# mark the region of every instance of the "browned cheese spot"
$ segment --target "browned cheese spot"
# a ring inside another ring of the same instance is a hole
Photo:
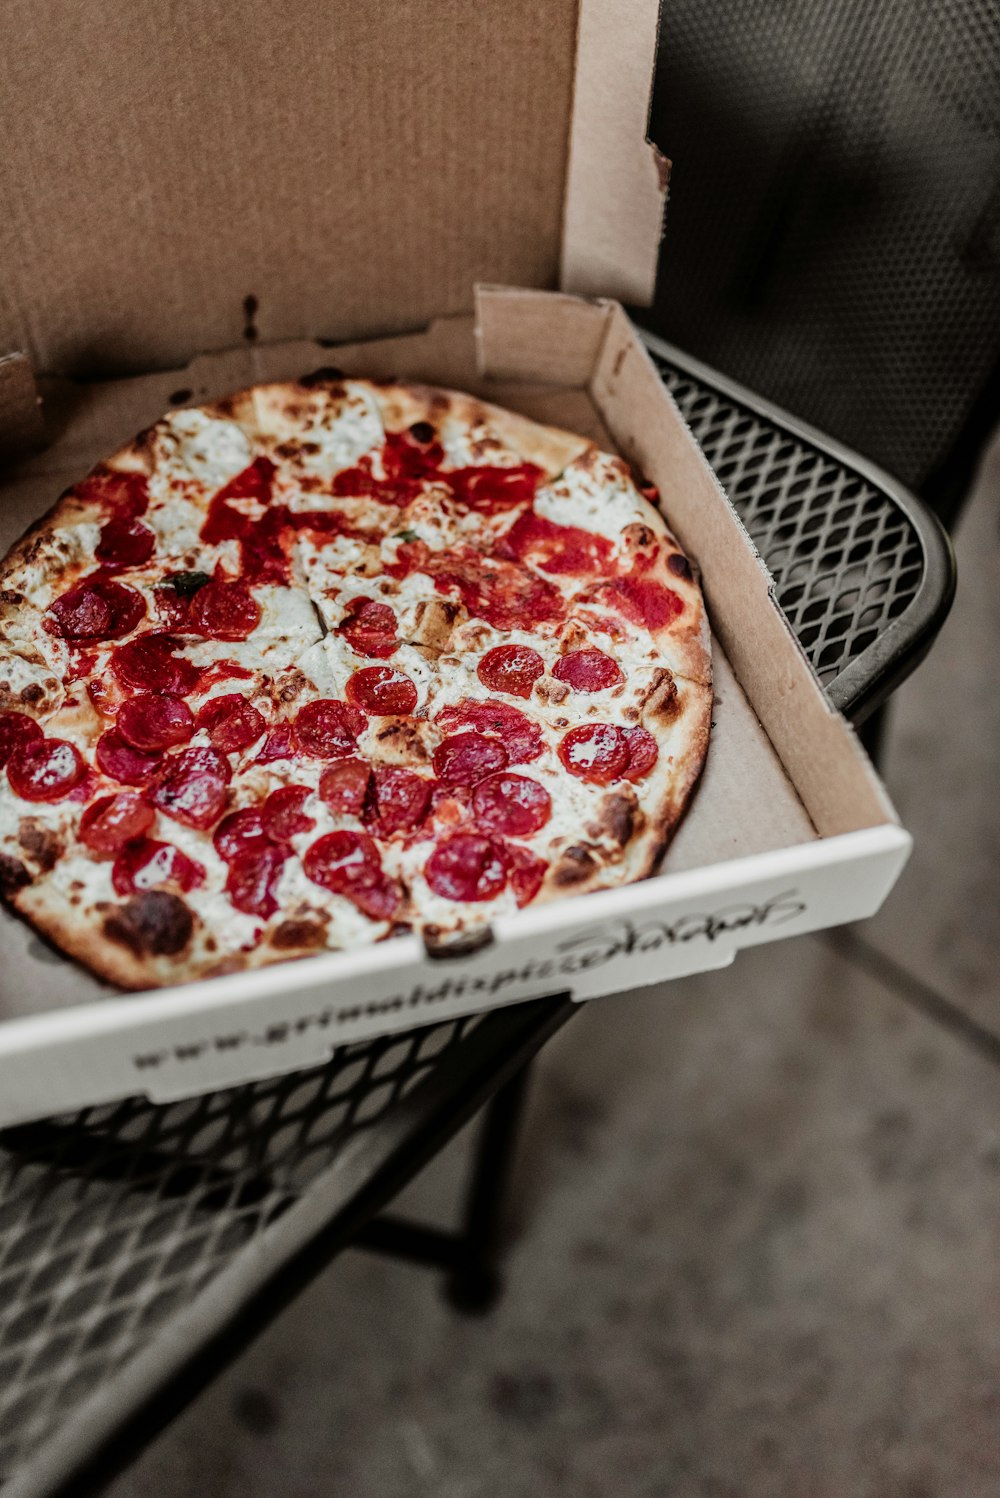
[[[195,920],[190,909],[178,895],[161,891],[146,891],[132,898],[105,917],[103,928],[107,937],[125,946],[137,956],[174,956],[183,951],[190,941]]]
[[[286,704],[293,702],[310,686],[309,680],[300,669],[293,667],[286,672],[274,682],[274,696],[279,703]]]
[[[422,738],[420,730],[411,719],[404,718],[384,719],[384,726],[377,732],[376,737],[381,749],[380,759],[387,763],[400,764],[408,764],[416,762],[426,762],[430,756]]]
[[[535,684],[535,690],[541,702],[555,705],[563,702],[569,695],[570,689],[567,683],[552,678],[544,677]]]
[[[21,689],[19,700],[28,706],[35,706],[43,700],[46,694],[46,688],[38,683],[30,683]],[[53,681],[52,686],[56,686]]]
[[[64,848],[63,841],[55,830],[44,825],[39,819],[32,817],[23,817],[19,825],[18,840],[21,847],[42,873],[49,873],[57,862]]]
[[[422,600],[415,610],[414,643],[420,644],[432,649],[441,650],[445,649],[449,641],[453,624],[460,611],[460,606],[444,599]]]

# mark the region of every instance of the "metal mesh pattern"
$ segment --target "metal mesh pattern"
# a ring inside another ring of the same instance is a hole
[[[923,549],[910,521],[874,484],[826,454],[653,355],[658,370],[775,578],[777,597],[819,678],[827,687],[845,667],[872,646],[889,622],[900,617],[916,598],[924,573]]]
[[[260,1238],[281,1213],[304,1196],[359,1130],[377,1130],[405,1094],[457,1064],[476,1018],[342,1049],[323,1067],[169,1106],[154,1107],[142,1099],[7,1131],[0,1139],[0,1474],[10,1475],[81,1400],[145,1346],[180,1306],[188,1306],[219,1272]],[[661,373],[738,507],[777,581],[779,596],[824,681],[862,653],[872,634],[906,608],[919,585],[920,546],[898,506],[860,475],[698,379],[660,359]]]
[[[654,327],[667,338],[860,451],[918,491],[950,446],[1000,352],[1000,10],[991,0],[787,0],[779,5],[750,0],[673,0],[665,7],[652,133],[674,165]]]
[[[6,1131],[0,1153],[0,1478],[6,1477],[67,1411],[138,1349],[175,1308],[187,1304],[210,1279],[291,1204],[359,1131],[373,1128],[475,1026],[476,1017],[341,1049],[325,1067],[157,1108],[140,1099]]]

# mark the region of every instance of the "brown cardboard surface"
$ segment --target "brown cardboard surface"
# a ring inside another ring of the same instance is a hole
[[[249,381],[291,377],[332,361],[351,373],[422,378],[466,388],[544,421],[562,424],[611,447],[607,429],[587,390],[492,380],[477,374],[471,318],[440,320],[424,334],[331,350],[307,342],[232,351],[195,360],[187,369],[80,387],[64,381],[47,384],[52,446],[10,472],[0,491],[0,548],[4,549],[55,500],[60,490],[169,406],[171,395],[189,394],[192,401],[221,395]],[[811,821],[716,639],[715,727],[703,782],[662,867],[666,873],[811,841],[815,836]],[[88,1002],[113,992],[58,955],[5,910],[0,913],[0,937],[4,958],[0,973],[0,1019]]]
[[[56,0],[10,0],[4,23],[17,44],[0,50],[0,355],[24,348],[40,370],[87,375],[139,371],[183,363],[194,351],[318,335],[342,339],[421,327],[434,315],[470,310],[472,285],[478,278],[547,288],[569,283],[639,302],[651,299],[664,190],[644,134],[656,33],[656,0],[508,0],[502,5],[446,0],[397,0],[390,6],[357,5],[346,0],[242,0],[241,4],[147,0],[124,20],[118,0],[67,6]]]
[[[138,370],[181,362],[197,349],[231,347],[252,326],[262,341],[316,334],[344,337],[423,325],[435,313],[469,309],[471,283],[481,277],[545,286],[557,284],[577,20],[577,0],[506,0],[502,6],[450,0],[400,0],[383,7],[338,0],[242,0],[241,4],[147,0],[125,16],[119,1],[12,0],[4,15],[10,45],[0,50],[0,352],[25,347],[43,370]]]
[[[664,420],[664,388],[654,366],[620,307],[614,307],[593,384],[593,394],[621,451],[662,489],[665,507],[681,541],[699,561],[715,632],[746,689],[821,835],[843,833],[895,818],[877,776],[854,745],[852,729],[828,704],[781,612],[771,602],[771,579],[733,509],[714,502],[720,489],[670,398],[666,397],[670,420]]]

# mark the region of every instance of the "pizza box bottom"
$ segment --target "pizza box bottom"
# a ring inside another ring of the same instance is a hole
[[[121,994],[65,958],[6,910],[0,911],[0,1126],[140,1093],[161,1102],[321,1063],[339,1045],[567,989],[578,1002],[727,965],[742,948],[865,917],[876,912],[904,865],[910,842],[848,725],[831,710],[774,601],[769,577],[619,306],[553,294],[480,287],[477,318],[447,318],[412,336],[337,348],[302,341],[201,356],[185,368],[100,384],[41,381],[49,445],[10,474],[0,493],[0,544],[5,548],[73,481],[172,405],[200,402],[257,381],[290,378],[333,363],[350,374],[415,378],[473,391],[542,421],[575,430],[625,454],[658,486],[668,521],[701,569],[712,626],[715,690],[712,737],[703,779],[657,875],[640,883],[524,910],[496,922],[485,944],[466,956],[429,957],[416,936],[141,994]]]

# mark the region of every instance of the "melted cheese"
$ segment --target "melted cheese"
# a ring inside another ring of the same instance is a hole
[[[168,458],[168,465],[185,471],[210,489],[218,489],[248,466],[254,456],[249,438],[237,423],[211,417],[195,408],[177,411],[166,417],[160,425]]]

